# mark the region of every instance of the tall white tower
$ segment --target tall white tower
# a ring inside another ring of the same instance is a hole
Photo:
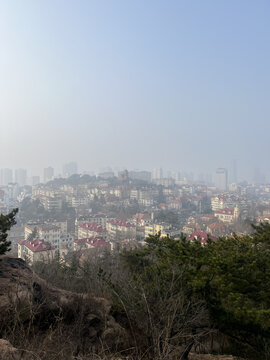
[[[219,168],[216,170],[215,181],[215,187],[220,190],[226,191],[227,189],[227,169],[223,168]]]
[[[153,179],[162,179],[163,177],[163,173],[162,168],[155,168],[153,171]]]

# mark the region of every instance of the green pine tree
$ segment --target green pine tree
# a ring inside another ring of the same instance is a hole
[[[8,250],[9,252],[10,248],[11,242],[7,240],[8,235],[8,231],[10,230],[12,226],[16,224],[16,222],[15,217],[18,211],[18,209],[13,209],[9,214],[5,215],[1,214],[0,217],[0,255],[5,254]]]

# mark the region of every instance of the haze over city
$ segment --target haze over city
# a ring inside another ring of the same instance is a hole
[[[270,168],[268,159],[270,152],[270,0],[0,0],[0,360],[95,360],[270,360]]]
[[[213,173],[220,167],[230,168],[233,161],[237,162],[239,179],[253,180],[254,171],[259,170],[270,180],[269,164],[265,159],[270,150],[269,139],[270,122],[269,97],[270,86],[269,15],[270,5],[268,1],[192,1],[59,1],[9,1],[1,0],[0,8],[0,168],[26,168],[34,175],[41,175],[44,167],[53,166],[60,174],[63,164],[73,160],[78,162],[80,172],[102,169],[107,167],[149,170],[159,167],[169,170],[180,170]]]

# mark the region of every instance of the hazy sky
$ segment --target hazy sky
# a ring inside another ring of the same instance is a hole
[[[250,174],[256,166],[269,173],[270,128],[270,0],[210,0],[141,0],[96,0],[0,0],[0,167],[27,167],[37,173],[44,167],[50,165],[60,168],[64,162],[76,160],[81,170],[95,169],[107,166],[148,169],[160,166],[169,169],[211,171],[218,167],[229,167],[233,159],[237,159],[239,170],[243,175]]]

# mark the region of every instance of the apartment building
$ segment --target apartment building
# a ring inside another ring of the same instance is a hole
[[[55,255],[55,248],[52,246],[50,242],[40,239],[36,239],[38,240],[33,240],[29,241],[25,240],[19,242],[18,245],[18,257],[32,264],[37,261],[49,261],[53,259]]]
[[[234,209],[225,208],[214,212],[215,217],[217,217],[221,222],[226,223],[233,223],[236,218],[238,217],[237,214],[237,209],[238,208]]]
[[[61,197],[57,196],[41,196],[39,197],[40,201],[44,207],[46,211],[61,210],[62,208],[62,204],[63,202]]]
[[[93,237],[99,237],[101,236],[105,238],[106,236],[106,229],[99,225],[95,223],[89,222],[88,222],[78,225],[78,232],[77,230],[78,235],[78,239],[83,239]]]
[[[35,228],[37,233],[36,238],[41,239],[45,241],[50,243],[51,245],[57,249],[60,247],[60,241],[61,231],[60,227],[53,225],[46,225],[48,224],[42,225],[28,225],[28,224],[24,226],[24,240],[28,240],[30,235],[34,232]]]
[[[206,245],[207,241],[208,238],[213,241],[216,241],[217,239],[217,238],[204,232],[200,231],[196,231],[189,235],[188,235],[187,239],[191,241],[197,240],[201,242],[202,245]]]
[[[146,207],[153,206],[155,197],[157,196],[156,192],[154,192],[150,189],[131,189],[130,194],[130,199],[133,200],[137,200],[139,204]]]
[[[113,219],[108,221],[106,227],[108,238],[111,241],[136,240],[136,226],[133,224],[123,219]]]
[[[104,238],[100,238],[96,237],[92,237],[80,239],[76,239],[74,242],[74,251],[75,251],[92,248],[97,248],[104,247],[109,245],[110,244],[106,242]]]
[[[166,224],[154,223],[150,224],[152,223],[145,225],[145,237],[147,237],[150,235],[154,235],[158,233],[159,232],[161,233],[161,237],[165,237],[170,231],[172,227],[173,226]]]
[[[215,211],[220,210],[226,208],[230,208],[230,209],[234,208],[236,204],[236,200],[231,197],[227,195],[216,195],[218,196],[213,196],[211,199],[211,205],[212,211]]]
[[[71,206],[75,208],[81,205],[87,205],[85,206],[89,205],[90,199],[89,197],[81,196],[73,196],[73,198],[72,196],[68,202]]]

